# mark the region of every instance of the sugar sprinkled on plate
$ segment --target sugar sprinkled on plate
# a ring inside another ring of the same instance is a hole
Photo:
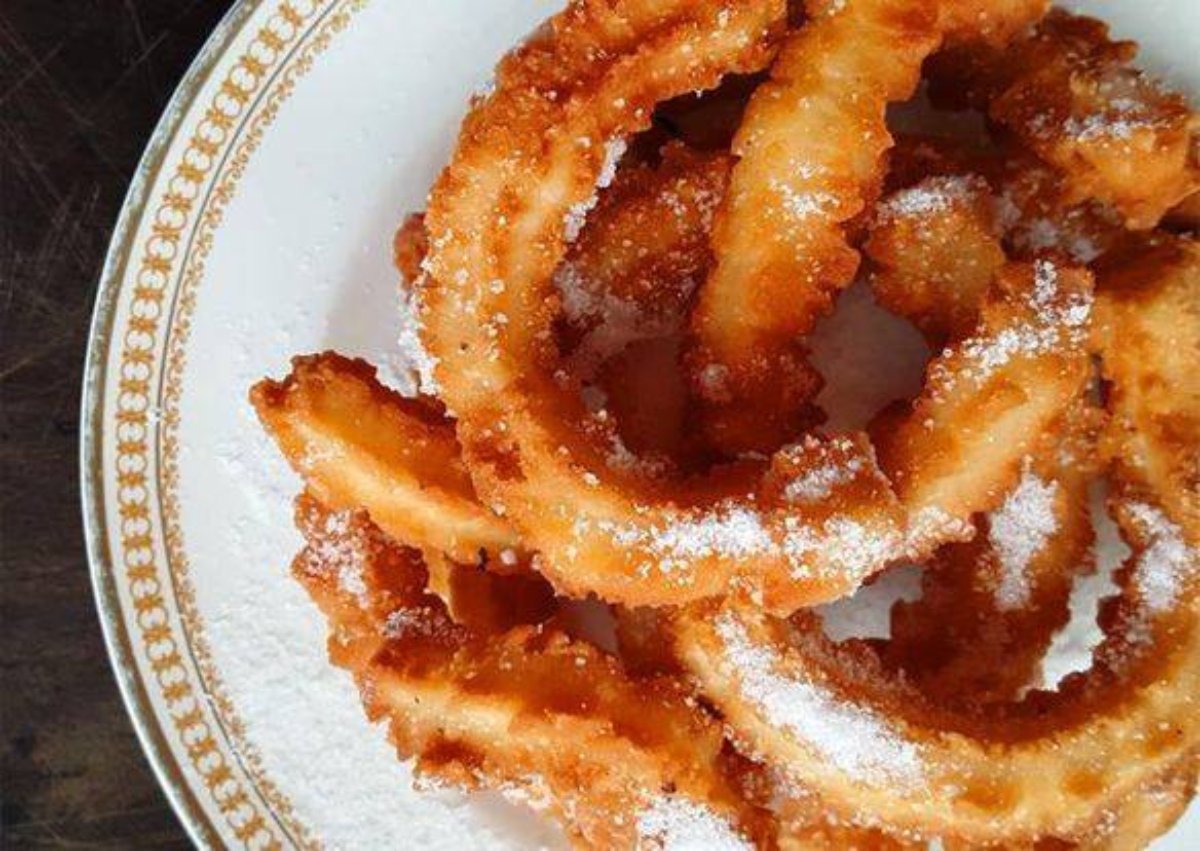
[[[401,364],[405,364],[414,391],[435,396],[439,390],[434,373],[439,360],[426,349],[420,336],[421,325],[418,292],[413,292],[407,295],[402,294],[399,315],[399,327],[396,340]]]
[[[923,570],[918,565],[904,564],[888,569],[872,582],[861,587],[853,594],[814,608],[821,620],[824,633],[831,641],[838,642],[853,638],[889,638],[891,634],[891,610],[898,601],[912,602],[921,599]]]

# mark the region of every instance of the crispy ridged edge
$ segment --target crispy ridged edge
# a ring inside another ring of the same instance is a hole
[[[424,592],[427,575],[419,552],[389,541],[362,511],[333,513],[307,495],[297,501],[297,522],[307,541],[292,570],[330,621],[330,660],[354,674],[369,718],[387,722],[391,741],[403,757],[415,757],[418,774],[464,787],[499,789],[549,811],[581,848],[640,848],[664,826],[653,817],[657,805],[681,807],[726,841],[770,847],[771,824],[765,813],[746,803],[722,770],[719,758],[723,739],[720,726],[688,697],[685,686],[670,678],[631,679],[613,658],[547,624],[492,634],[454,623],[440,598]]]
[[[508,524],[480,504],[464,464],[452,424],[426,401],[407,399],[379,384],[372,366],[328,352],[294,359],[291,373],[282,381],[263,380],[251,390],[251,400],[262,422],[296,472],[322,501],[337,510],[367,506],[374,521],[396,538],[431,551],[443,551],[456,561],[473,565],[488,551],[498,556],[504,550],[521,548],[519,539]]]
[[[769,451],[795,435],[808,417],[810,382],[793,380],[807,373],[807,352],[800,339],[832,305],[834,296],[854,278],[859,258],[847,239],[846,226],[877,197],[892,140],[884,121],[887,104],[910,98],[918,82],[922,63],[951,31],[999,37],[1042,14],[1044,3],[1017,1],[1009,4],[912,0],[852,0],[846,3],[810,3],[811,18],[788,37],[770,71],[769,79],[754,91],[732,147],[738,159],[711,236],[716,265],[701,289],[691,320],[694,342],[689,358],[697,394],[704,401],[703,424],[712,443],[728,452]]]
[[[1095,198],[1112,203],[1124,216],[1129,228],[1152,228],[1170,208],[1200,188],[1200,143],[1196,134],[1200,124],[1183,96],[1165,89],[1129,64],[1138,49],[1132,41],[1110,41],[1107,25],[1095,19],[1055,10],[1032,32],[1003,50],[976,47],[956,49],[934,59],[930,67],[934,101],[957,107],[965,105],[987,110],[990,118],[1063,173],[1076,199]]]

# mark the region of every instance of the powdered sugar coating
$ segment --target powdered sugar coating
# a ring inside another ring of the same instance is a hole
[[[302,553],[301,569],[311,574],[332,575],[340,591],[352,595],[363,606],[368,605],[368,591],[362,572],[364,561],[377,544],[366,532],[353,526],[353,511],[331,513],[325,518],[322,536],[318,543],[310,544]]]
[[[851,458],[841,463],[830,461],[814,465],[789,482],[784,489],[784,498],[790,503],[812,503],[827,498],[839,487],[852,481],[862,469],[862,461],[857,458]]]
[[[989,191],[986,181],[980,176],[967,174],[930,177],[911,187],[895,192],[877,207],[880,221],[888,221],[904,217],[917,217],[943,211],[958,203],[970,202]]]
[[[921,553],[930,541],[940,541],[969,540],[974,533],[974,526],[966,520],[953,516],[938,506],[930,506],[921,509],[909,518],[905,544],[905,551]]]
[[[1058,530],[1058,521],[1054,510],[1058,484],[1041,480],[1027,465],[1018,483],[999,508],[989,516],[989,540],[997,559],[1000,570],[999,580],[995,591],[995,603],[1001,611],[1021,608],[1029,602],[1031,595],[1028,573],[1029,563],[1042,551],[1050,537]]]
[[[1016,358],[1048,355],[1084,342],[1093,302],[1090,292],[1063,297],[1059,288],[1059,270],[1051,260],[1039,260],[1034,263],[1034,289],[1026,304],[1033,312],[1032,318],[1004,326],[998,332],[968,338],[958,347],[963,361],[952,371],[947,364],[935,364],[930,373],[931,382],[946,388],[953,387],[960,379],[981,383]]]
[[[609,187],[615,178],[617,167],[627,148],[626,140],[618,138],[605,143],[604,159],[596,183],[596,191]],[[564,239],[569,243],[577,239],[583,228],[588,214],[598,204],[598,196],[594,192],[589,198],[572,206],[564,216]]]
[[[644,550],[646,554],[638,570],[643,577],[654,570],[682,584],[689,584],[695,579],[694,562],[714,557],[744,560],[758,556],[784,559],[794,579],[807,579],[822,576],[862,577],[891,559],[905,542],[900,530],[881,523],[877,528],[854,519],[837,515],[816,521],[808,521],[726,499],[701,512],[680,512],[667,523],[645,526],[579,518],[573,526],[576,536],[586,536],[593,528],[609,536],[615,547]]]
[[[773,179],[770,183],[771,188],[779,195],[782,208],[792,217],[796,219],[802,219],[823,213],[836,203],[837,199],[828,193],[820,192],[799,192],[792,186],[778,179]],[[811,172],[807,173],[801,172],[802,177],[811,177]]]
[[[724,645],[724,662],[736,676],[743,696],[754,705],[768,723],[792,734],[839,770],[868,785],[900,784],[911,787],[919,782],[924,772],[920,754],[916,745],[901,738],[882,717],[842,701],[816,683],[787,676],[777,671],[780,660],[767,648],[753,643],[745,626],[733,614],[725,613],[717,621],[716,630]]]
[[[695,802],[676,796],[662,796],[637,816],[639,848],[654,848],[663,851],[752,851],[754,845],[737,833],[729,823],[711,810]]]
[[[798,579],[813,575],[813,562],[823,553],[835,553],[831,560],[849,574],[861,576],[892,559],[903,542],[900,532],[890,528],[874,529],[849,517],[833,516],[816,528],[786,520],[785,524],[788,528],[783,547],[792,564],[791,575]]]
[[[1144,546],[1137,555],[1132,579],[1143,603],[1150,613],[1159,613],[1169,610],[1175,603],[1187,583],[1194,580],[1200,565],[1196,551],[1187,545],[1181,529],[1160,510],[1146,503],[1133,503],[1126,506],[1126,511],[1144,540]]]
[[[769,551],[772,546],[772,540],[759,515],[750,509],[734,505],[723,511],[712,512],[693,519],[689,518],[667,527],[656,534],[654,544],[655,548],[682,558],[693,558],[716,554],[743,556]]]

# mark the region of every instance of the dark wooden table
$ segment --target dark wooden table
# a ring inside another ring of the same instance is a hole
[[[180,76],[228,6],[229,0],[0,0],[0,732],[4,738],[0,765],[0,848],[186,848],[190,845],[157,786],[125,716],[107,660],[93,606],[82,540],[77,481],[78,398],[87,327],[105,248],[127,186],[149,134]]]

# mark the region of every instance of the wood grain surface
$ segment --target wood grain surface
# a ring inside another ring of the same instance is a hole
[[[229,0],[0,0],[0,732],[4,740],[0,763],[0,846],[4,848],[186,848],[190,846],[153,778],[123,710],[103,646],[92,600],[82,538],[77,478],[79,385],[89,316],[105,249],[126,188],[151,130],[179,78],[229,4]]]

